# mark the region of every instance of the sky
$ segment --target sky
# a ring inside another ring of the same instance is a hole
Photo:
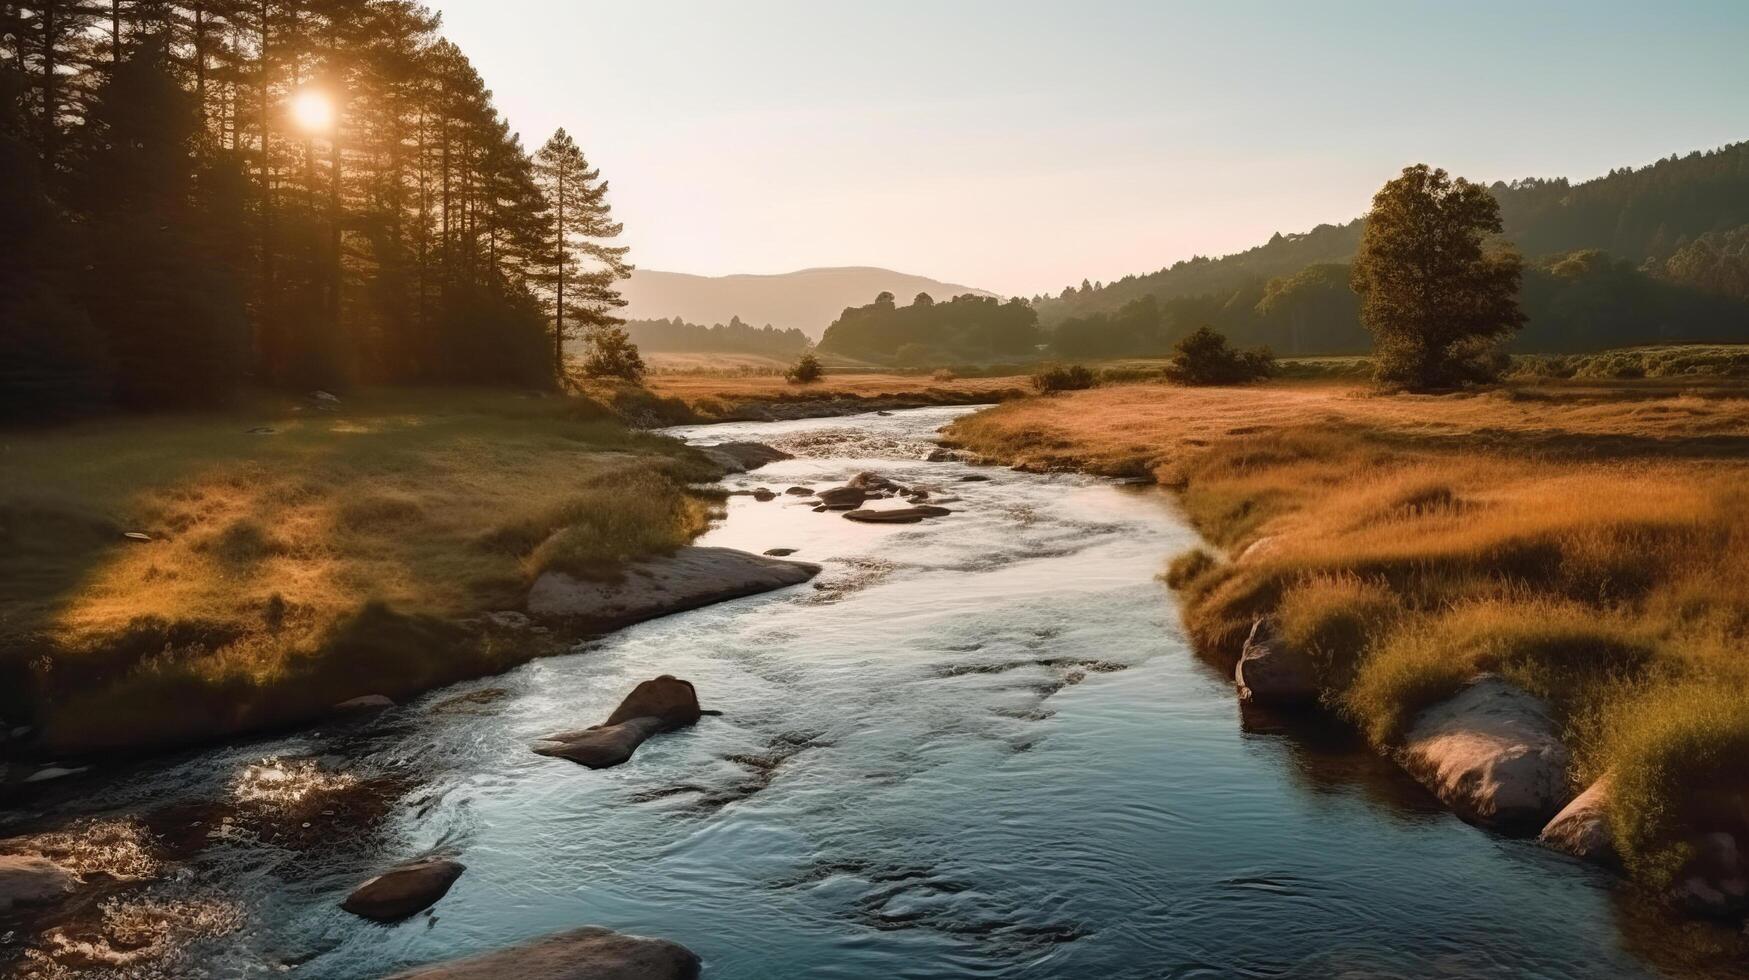
[[[1749,138],[1749,0],[1396,2],[954,2],[666,2],[647,0],[434,0],[445,34],[469,56],[530,150],[563,125],[607,178],[635,265],[708,275],[775,272],[829,265],[878,265],[1014,295],[1057,292],[1065,285],[1151,271],[1196,254],[1222,255],[1285,233],[1360,216],[1376,188],[1408,164],[1426,162],[1478,181],[1536,176],[1596,177],[1614,168]]]

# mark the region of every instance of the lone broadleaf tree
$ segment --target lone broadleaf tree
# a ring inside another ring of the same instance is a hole
[[[582,151],[562,127],[542,147],[535,157],[535,176],[548,205],[543,282],[550,294],[553,319],[554,369],[559,378],[564,376],[564,341],[573,330],[582,329],[592,348],[604,344],[614,347],[599,358],[586,358],[586,366],[593,363],[628,365],[638,359],[635,346],[631,346],[629,361],[624,355],[629,342],[613,311],[625,305],[615,284],[629,275],[633,267],[625,261],[626,247],[605,244],[619,235],[624,227],[611,219],[607,182],[601,180],[599,170],[590,168]]]
[[[1352,271],[1351,286],[1362,298],[1361,320],[1375,336],[1376,375],[1382,384],[1413,389],[1443,388],[1491,377],[1490,355],[1499,341],[1521,328],[1526,320],[1517,303],[1522,270],[1518,255],[1508,250],[1485,251],[1485,236],[1502,231],[1497,200],[1483,187],[1420,164],[1406,168],[1375,195]]]

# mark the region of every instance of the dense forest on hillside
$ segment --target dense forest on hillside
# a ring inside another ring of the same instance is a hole
[[[1004,357],[1023,357],[1035,354],[1042,339],[1035,310],[1023,299],[1015,298],[1004,301],[989,296],[961,295],[939,304],[927,293],[919,293],[908,306],[898,307],[892,292],[882,292],[868,305],[847,309],[827,328],[819,344],[820,351],[864,359],[893,361],[901,366],[921,366]]]
[[[1360,323],[1360,298],[1350,289],[1348,263],[1320,263],[1260,286],[1253,282],[1232,292],[1159,300],[1147,294],[1110,313],[1093,313],[1059,322],[1053,337],[1053,349],[1068,358],[1160,354],[1201,325],[1212,325],[1238,343],[1266,345],[1280,355],[1365,353],[1374,341]],[[1655,275],[1596,249],[1535,259],[1524,266],[1520,302],[1529,322],[1508,344],[1510,351],[1572,353],[1633,344],[1665,342],[1743,342],[1749,339],[1749,300]]]
[[[1493,184],[1489,189],[1500,202],[1505,239],[1529,259],[1523,301],[1531,323],[1513,346],[1527,350],[1579,350],[1658,340],[1742,340],[1749,332],[1742,301],[1749,301],[1749,142],[1668,159],[1640,169],[1626,168],[1584,183],[1535,179]],[[1196,257],[1151,274],[1066,288],[1059,296],[1034,298],[1042,324],[1057,328],[1056,343],[1065,354],[1156,353],[1203,322],[1216,325],[1240,341],[1271,344],[1281,353],[1336,353],[1365,348],[1368,341],[1353,314],[1358,305],[1346,286],[1346,267],[1360,240],[1362,223],[1358,220],[1340,226],[1322,225],[1305,234],[1275,236],[1265,245],[1219,259]],[[1151,318],[1161,321],[1154,329],[1140,326]]]
[[[0,217],[10,252],[0,274],[0,415],[39,417],[109,402],[139,408],[220,402],[242,383],[334,389],[356,382],[487,382],[548,385],[554,377],[552,317],[562,275],[567,326],[611,322],[622,251],[597,240],[618,234],[604,203],[605,184],[562,133],[534,158],[495,108],[484,82],[459,49],[438,34],[436,16],[409,0],[136,0],[126,3],[0,4]]]
[[[737,353],[766,355],[779,358],[793,358],[810,346],[810,339],[799,329],[778,330],[769,324],[755,329],[735,315],[727,324],[719,323],[708,326],[686,322],[677,316],[667,319],[633,319],[626,322],[625,327],[631,339],[641,350],[659,352]]]

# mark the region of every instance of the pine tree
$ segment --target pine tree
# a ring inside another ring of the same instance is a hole
[[[608,186],[597,169],[590,168],[584,155],[563,127],[552,135],[536,156],[536,178],[544,194],[547,209],[544,245],[545,269],[541,279],[552,298],[554,372],[564,378],[564,341],[573,328],[584,328],[592,347],[616,352],[628,346],[634,361],[637,349],[617,326],[623,322],[612,312],[625,305],[615,285],[633,269],[624,259],[627,248],[604,243],[620,234],[623,226],[611,219],[611,208],[606,199]],[[630,361],[616,354],[599,358],[592,354],[595,363],[628,366]],[[636,374],[642,376],[642,362],[638,360]]]
[[[245,338],[242,298],[219,256],[201,246],[207,231],[197,206],[194,151],[196,118],[192,100],[170,73],[162,42],[147,38],[100,85],[75,149],[75,200],[86,217],[89,274],[83,289],[92,320],[107,334],[116,365],[115,395],[125,404],[142,407],[212,403],[225,400],[241,379]]]

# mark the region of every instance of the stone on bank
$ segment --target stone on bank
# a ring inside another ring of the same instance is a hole
[[[774,559],[728,548],[687,546],[667,555],[642,560],[627,566],[617,580],[606,581],[580,579],[559,571],[545,572],[536,579],[527,598],[527,611],[535,617],[578,620],[599,628],[619,626],[805,582],[820,572],[820,565]]]
[[[1465,819],[1508,833],[1533,833],[1541,829],[1570,799],[1568,784],[1569,754],[1545,703],[1495,674],[1482,674],[1471,681],[1454,696],[1420,712],[1396,756],[1400,764]]]

